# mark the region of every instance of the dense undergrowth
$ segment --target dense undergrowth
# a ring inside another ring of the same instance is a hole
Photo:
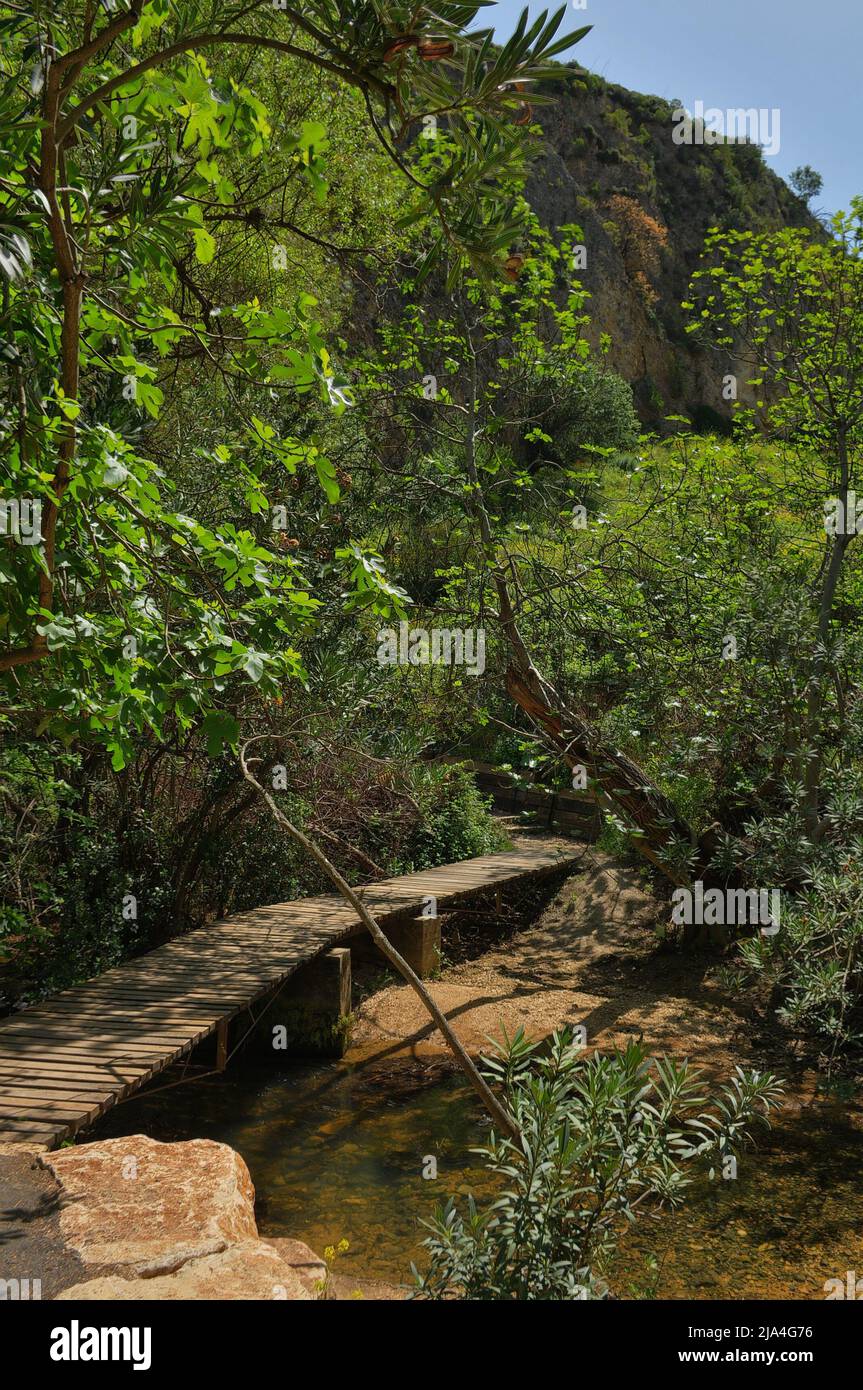
[[[33,743],[5,759],[8,794],[0,851],[0,1005],[28,1001],[76,983],[215,916],[331,890],[330,882],[284,836],[274,835],[268,811],[247,796],[229,759],[212,767],[166,756],[144,784],[151,794],[145,802],[135,772],[121,777],[84,765],[76,755]],[[312,822],[337,841],[323,841],[351,883],[404,873],[505,848],[507,841],[467,772],[459,768],[419,764],[394,777],[391,768],[374,769],[362,758],[341,764],[338,785],[329,779],[327,788],[337,803],[328,815],[314,796],[315,779],[327,770],[308,766],[306,792],[285,798],[296,824],[309,827]]]

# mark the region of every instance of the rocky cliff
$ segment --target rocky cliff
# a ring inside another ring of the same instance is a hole
[[[761,231],[792,225],[819,226],[799,197],[768,167],[757,144],[677,144],[672,140],[674,103],[612,85],[574,65],[561,80],[545,85],[554,102],[536,108],[535,119],[542,127],[545,142],[529,179],[528,196],[545,227],[574,223],[582,228],[585,263],[579,274],[591,293],[592,339],[611,335],[609,362],[632,386],[642,420],[656,427],[668,413],[684,413],[703,425],[715,425],[730,412],[721,395],[722,376],[736,364],[698,349],[684,332],[685,314],[680,307],[709,226]]]

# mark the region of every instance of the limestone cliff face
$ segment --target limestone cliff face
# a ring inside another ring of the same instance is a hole
[[[592,342],[605,332],[613,339],[608,363],[632,385],[641,418],[656,427],[667,413],[681,413],[707,424],[730,411],[722,396],[722,376],[737,369],[743,399],[746,369],[724,357],[698,349],[684,330],[686,315],[680,308],[709,227],[762,231],[790,225],[819,226],[801,199],[767,166],[758,146],[747,144],[677,144],[672,140],[674,103],[638,94],[571,66],[568,77],[545,87],[554,103],[537,107],[535,119],[544,131],[543,150],[532,169],[527,194],[542,223],[549,228],[574,223],[582,228],[587,263],[578,273],[591,294]]]

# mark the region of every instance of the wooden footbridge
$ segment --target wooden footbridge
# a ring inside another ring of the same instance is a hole
[[[92,1123],[214,1032],[223,1058],[227,1023],[281,984],[300,967],[356,933],[360,925],[354,911],[338,896],[319,896],[265,907],[204,926],[37,1005],[0,1020],[0,1142],[50,1147]],[[408,923],[432,896],[441,910],[481,892],[553,872],[575,861],[578,853],[529,847],[510,853],[493,854],[379,882],[362,889],[363,900],[386,930],[389,923]]]

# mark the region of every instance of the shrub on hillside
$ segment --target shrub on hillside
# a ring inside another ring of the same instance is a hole
[[[634,448],[640,435],[630,387],[616,373],[592,363],[568,363],[555,370],[535,374],[528,382],[527,419],[536,423],[544,437],[528,447],[529,459],[534,462],[540,459],[566,466],[571,465],[585,448],[610,448],[626,451]]]

